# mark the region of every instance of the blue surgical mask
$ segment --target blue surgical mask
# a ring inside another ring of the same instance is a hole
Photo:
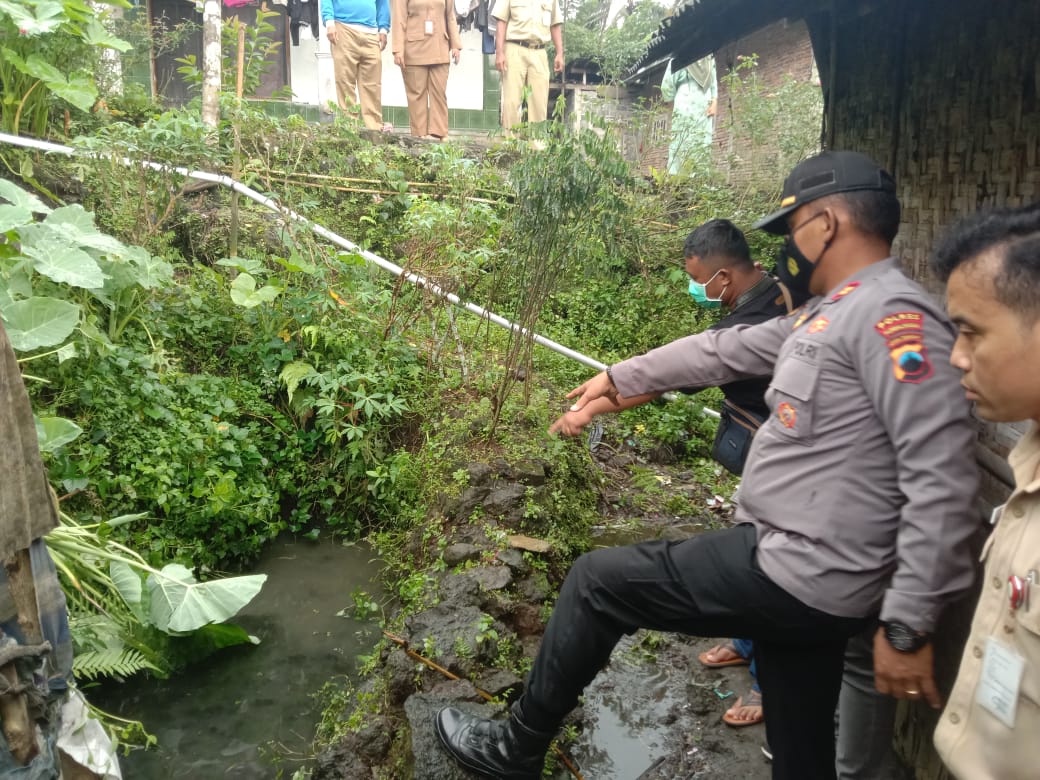
[[[721,306],[722,293],[724,293],[726,288],[724,287],[718,298],[709,298],[706,292],[706,288],[722,269],[719,269],[706,283],[702,284],[692,279],[689,281],[688,291],[698,305],[708,309],[715,309]]]

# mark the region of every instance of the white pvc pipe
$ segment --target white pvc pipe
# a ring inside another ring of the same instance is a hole
[[[137,165],[159,171],[173,172],[191,179],[219,184],[235,191],[292,221],[300,223],[328,241],[417,286],[425,289],[457,306],[506,329],[529,337],[536,343],[596,370],[603,371],[607,366],[603,363],[536,333],[532,333],[521,326],[476,304],[463,300],[423,276],[410,272],[372,252],[364,249],[336,233],[292,210],[281,206],[274,200],[228,176],[150,161],[136,161],[122,156],[120,162],[129,167]],[[0,132],[0,142],[13,145],[68,155],[76,155],[76,150],[69,146]],[[708,416],[718,418],[720,414],[705,407],[702,412]],[[677,396],[668,392],[665,396],[673,401]]]

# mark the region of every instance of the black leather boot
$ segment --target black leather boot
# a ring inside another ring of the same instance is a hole
[[[555,732],[539,732],[522,723],[518,706],[514,702],[508,720],[494,721],[473,716],[452,707],[442,708],[435,717],[436,729],[441,741],[457,762],[470,771],[495,780],[539,780],[547,751]]]

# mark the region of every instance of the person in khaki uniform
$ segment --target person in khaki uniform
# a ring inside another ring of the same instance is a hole
[[[949,362],[963,372],[962,385],[980,417],[994,421],[1032,420],[1030,429],[1009,456],[1016,484],[1012,496],[993,515],[994,529],[981,554],[986,566],[980,596],[953,690],[935,731],[935,747],[953,775],[960,780],[1034,780],[1040,776],[1040,478],[1040,203],[1019,209],[1003,209],[970,217],[955,226],[936,252],[932,263],[940,279],[948,280],[948,312],[960,331]]]
[[[555,45],[554,71],[562,74],[564,63],[561,14],[558,0],[498,0],[492,14],[498,21],[496,32],[496,68],[502,75],[501,125],[507,129],[520,123],[524,85],[531,87],[527,102],[527,121],[540,122],[547,118],[549,72],[545,49],[550,40]]]
[[[365,128],[378,130],[383,128],[381,94],[381,51],[385,49],[390,23],[389,0],[320,0],[321,15],[331,47],[333,59],[338,107],[345,112],[353,112],[359,101]]]
[[[395,63],[401,68],[408,104],[411,134],[419,137],[432,136],[439,140],[448,135],[448,111],[446,91],[450,60],[459,63],[461,50],[459,32],[452,0],[392,0],[393,33],[391,37]]]

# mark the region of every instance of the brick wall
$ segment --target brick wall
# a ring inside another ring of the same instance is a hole
[[[622,155],[644,174],[652,168],[666,171],[671,124],[670,106],[660,103],[659,78],[644,85],[629,87],[616,87],[604,85],[567,85],[567,110],[574,128],[590,125],[590,117],[604,120],[620,140]]]
[[[724,76],[738,66],[739,58],[758,55],[758,76],[766,88],[779,88],[788,78],[803,82],[814,82],[818,80],[808,28],[802,20],[785,20],[774,23],[715,51],[716,68],[719,75],[718,104],[713,144],[713,156],[716,166],[727,173],[728,182],[737,185],[776,180],[777,173],[772,155],[755,153],[749,141],[733,132],[733,99]],[[815,124],[815,118],[805,118]]]

